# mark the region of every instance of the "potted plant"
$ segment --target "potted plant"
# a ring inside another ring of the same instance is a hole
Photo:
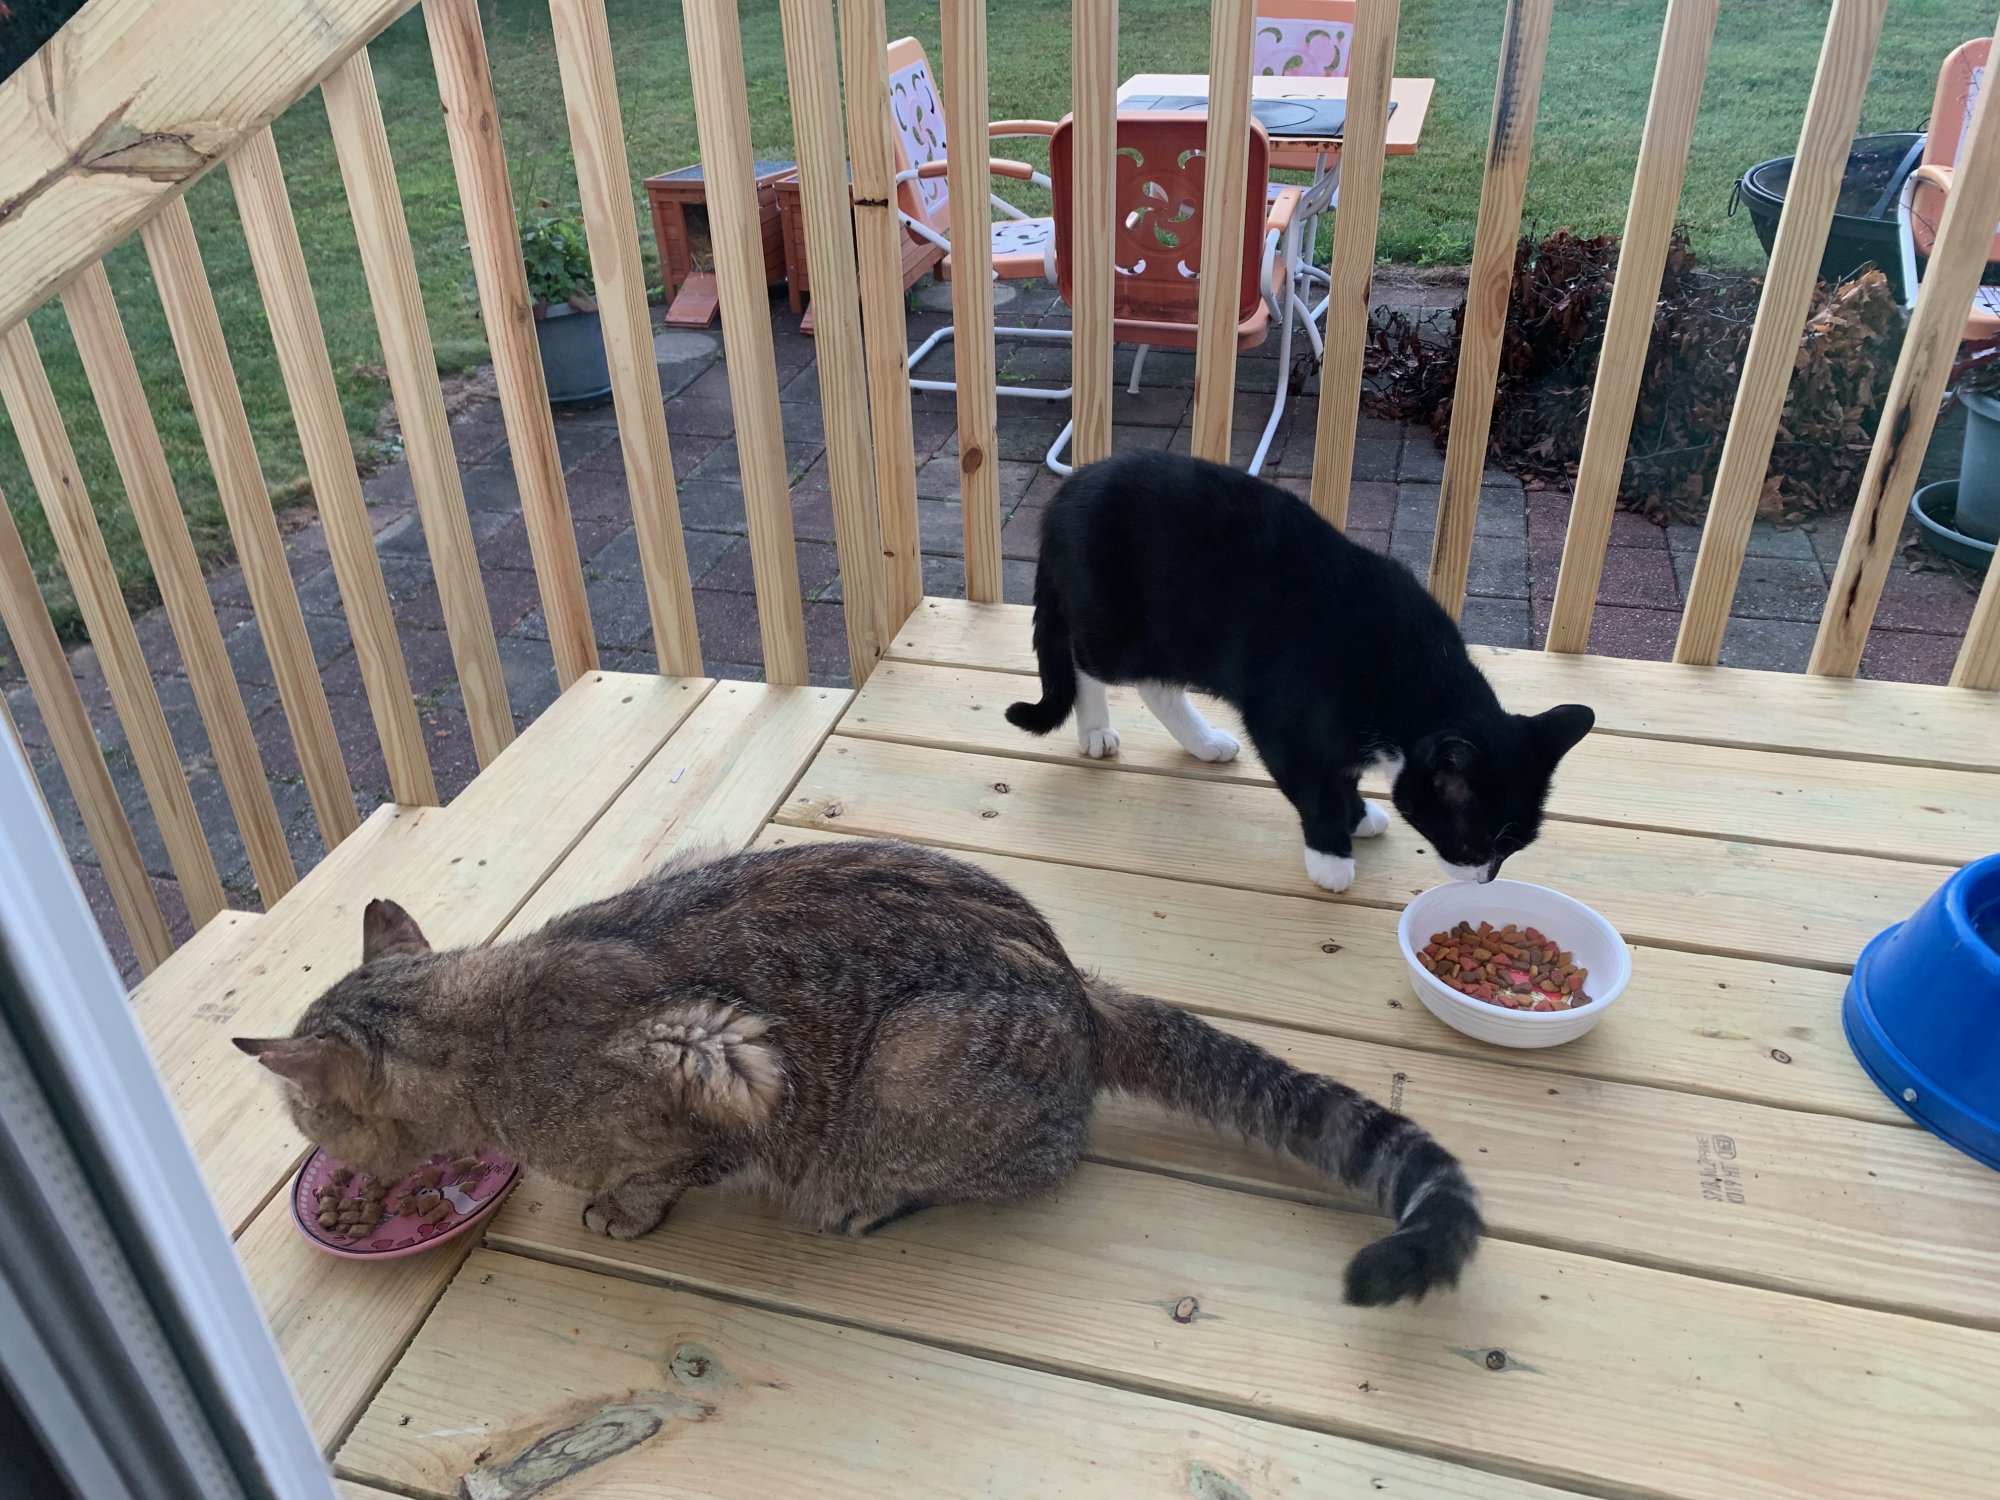
[[[1954,388],[1950,397],[1966,411],[1959,477],[1922,486],[1912,497],[1911,510],[1925,542],[1936,550],[1976,568],[1990,567],[2000,540],[2000,339],[1965,346],[1952,373]]]
[[[601,400],[611,389],[584,226],[577,215],[557,213],[544,203],[538,211],[524,217],[520,225],[521,247],[549,399],[554,406]]]

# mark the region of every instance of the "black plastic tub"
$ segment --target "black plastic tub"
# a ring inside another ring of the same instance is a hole
[[[1896,209],[1902,183],[1917,163],[1924,136],[1919,132],[1897,132],[1856,138],[1849,156],[1819,272],[1823,279],[1837,282],[1872,264],[1884,271],[1898,299],[1905,298],[1899,254]],[[1767,255],[1771,252],[1794,158],[1784,157],[1762,162],[1745,173],[1735,190]]]

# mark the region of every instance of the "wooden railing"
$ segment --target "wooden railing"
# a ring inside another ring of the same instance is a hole
[[[143,242],[324,840],[331,847],[356,825],[348,774],[183,194],[211,166],[227,167],[394,796],[407,804],[437,800],[270,121],[311,89],[321,90],[469,723],[483,766],[512,739],[514,728],[367,43],[409,7],[410,0],[93,0],[0,92],[0,391],[191,914],[200,922],[222,907],[225,895],[26,316],[59,297],[265,902],[297,878],[102,258],[135,233]],[[824,424],[852,675],[863,682],[921,591],[883,0],[781,0],[794,134],[814,284]],[[516,239],[515,203],[476,0],[423,0],[438,90],[557,679],[566,686],[598,665],[562,469]],[[603,0],[549,0],[652,630],[662,672],[696,675],[702,664]],[[736,0],[687,0],[684,6],[766,674],[778,684],[806,679],[806,647],[758,226]],[[1692,665],[1716,662],[1886,0],[1835,0],[1676,649]],[[1587,646],[1676,201],[1720,0],[1670,0],[1553,610],[1548,649],[1580,653]],[[2000,203],[2000,110],[1983,94],[1895,376],[1808,670],[1836,678],[1856,672]],[[1463,602],[1553,0],[1508,0],[1429,585],[1454,614]],[[1399,0],[1368,0],[1357,19],[1311,504],[1337,525],[1347,517]],[[86,828],[143,966],[166,956],[169,935],[18,532],[0,504],[0,609]],[[1083,0],[1073,9],[1075,442],[1079,462],[1110,452],[1116,0]],[[1192,450],[1226,459],[1236,364],[1253,0],[1217,0]],[[967,596],[999,599],[1001,578],[987,188],[977,151],[950,164],[956,218],[952,288]],[[986,0],[942,0],[943,73],[951,134],[982,141],[986,133]],[[2000,588],[1989,575],[1953,673],[1955,688],[2000,689]]]

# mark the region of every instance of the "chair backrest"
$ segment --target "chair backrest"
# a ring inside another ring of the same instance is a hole
[[[889,44],[887,55],[892,109],[896,127],[895,170],[899,173],[945,158],[947,147],[946,119],[938,84],[921,42],[906,36]],[[899,185],[899,209],[944,235],[949,232],[949,190],[944,176]]]
[[[1118,114],[1117,145],[1114,317],[1124,324],[1195,326],[1198,311],[1207,118],[1202,112],[1135,111]],[[1244,216],[1239,323],[1254,317],[1259,309],[1263,235],[1268,209],[1269,140],[1262,125],[1252,119]],[[1066,302],[1071,300],[1074,252],[1072,201],[1073,118],[1066,116],[1059,124],[1050,144],[1058,292]]]
[[[1256,17],[1252,74],[1260,76],[1341,77],[1348,76],[1356,0],[1261,0]]]
[[[1946,59],[1940,71],[1923,159],[1924,165],[1956,166],[1987,71],[1990,38],[1977,38],[1960,45]],[[1917,185],[1912,202],[1912,233],[1919,251],[1928,256],[1944,209],[1944,192],[1927,183]],[[2000,227],[1998,227],[1988,260],[2000,260]]]

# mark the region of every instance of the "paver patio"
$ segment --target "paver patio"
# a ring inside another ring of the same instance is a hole
[[[732,679],[761,677],[761,654],[721,334],[659,329],[656,342],[707,673]],[[514,718],[523,727],[556,697],[557,687],[499,407],[489,398],[464,408],[452,426]],[[601,665],[612,670],[653,671],[655,660],[615,421],[609,404],[556,419]],[[455,795],[478,771],[406,465],[397,462],[365,481],[387,581],[443,797]],[[1462,622],[1468,639],[1498,646],[1537,647],[1545,634],[1567,522],[1568,493],[1526,490],[1514,476],[1488,469]],[[814,353],[780,296],[772,308],[810,668],[818,683],[849,681]],[[1845,529],[1845,517],[1784,530],[1756,522],[1721,657],[1726,665],[1802,669]],[[1670,657],[1699,531],[1616,516],[1589,650],[1599,655]],[[1362,419],[1348,534],[1422,572],[1427,568],[1442,459],[1427,429]],[[362,812],[389,798],[388,784],[320,526],[308,519],[285,542]],[[1863,663],[1864,676],[1943,683],[1977,596],[1964,572],[1903,560],[1893,568]],[[321,858],[320,839],[240,572],[232,567],[213,576],[210,589],[300,872]],[[255,887],[163,610],[141,617],[138,630],[231,901],[254,909]],[[1057,405],[1001,399],[999,448],[1006,600],[1028,601],[1041,511],[1060,483],[1040,462],[1066,415]],[[963,566],[953,397],[920,391],[912,396],[925,593],[963,596]],[[0,657],[0,678],[53,812],[128,983],[138,973],[44,728],[12,657]],[[185,910],[92,651],[82,646],[71,659],[177,939],[188,932]],[[1115,397],[1116,445],[1188,451],[1193,355],[1161,350],[1149,356],[1141,393]],[[1302,496],[1308,491],[1317,415],[1316,380],[1291,400],[1265,473]],[[1241,357],[1234,461],[1247,462],[1276,382],[1275,344]],[[1050,288],[1019,282],[995,288],[1002,323],[1058,325],[1068,318]],[[1015,345],[1002,348],[1001,382],[1042,381],[1067,371],[1067,350]],[[908,324],[913,341],[948,320],[948,289],[927,283],[914,294]],[[1383,292],[1402,306],[1426,306],[1451,293],[1420,283]],[[1933,446],[1934,460],[1953,472],[1957,431],[1948,425]],[[1131,350],[1119,350],[1116,377],[1129,375]]]

